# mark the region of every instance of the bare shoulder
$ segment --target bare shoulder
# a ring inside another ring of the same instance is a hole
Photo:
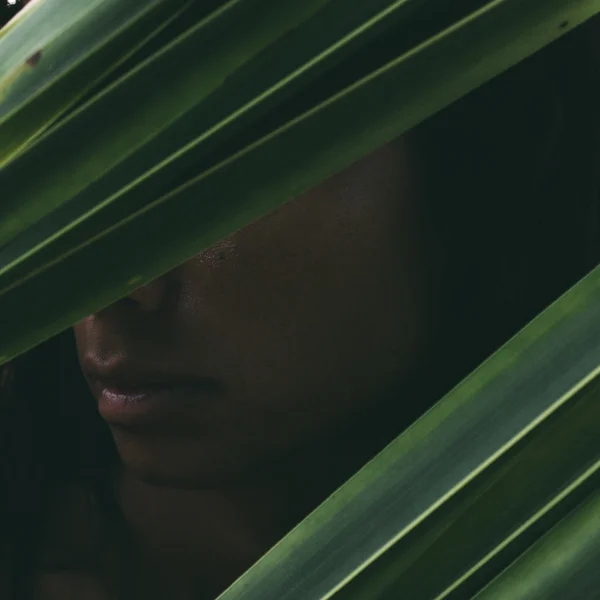
[[[61,573],[41,572],[36,575],[34,581],[34,596],[35,600],[64,600],[67,598],[91,600],[114,600],[115,596],[102,580],[92,574],[87,573],[67,572]]]
[[[105,572],[102,548],[97,551],[96,545],[103,541],[98,534],[100,519],[89,493],[85,487],[76,485],[65,485],[53,492],[50,498],[48,518],[45,528],[40,534],[40,565],[33,574],[34,600],[64,600],[68,598],[83,598],[91,600],[115,600]],[[0,598],[11,600],[10,579],[12,564],[9,555],[0,553]]]
[[[114,594],[110,593],[110,568],[106,559],[110,549],[103,527],[104,521],[89,489],[83,485],[69,484],[57,489],[50,501],[50,511],[47,525],[44,533],[42,562],[51,566],[59,563],[60,569],[46,568],[37,573],[35,582],[36,600],[62,600],[66,598],[83,598],[91,600],[113,600]]]

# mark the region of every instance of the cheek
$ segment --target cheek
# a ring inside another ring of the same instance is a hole
[[[84,320],[79,321],[72,326],[72,330],[74,338],[76,349],[78,356],[79,356],[85,344],[86,319],[82,319]]]
[[[252,413],[248,418],[270,430],[279,430],[286,439],[327,428],[344,413],[349,416],[372,404],[374,394],[393,388],[420,359],[426,350],[431,309],[425,250],[414,191],[403,182],[377,179],[376,183],[368,179],[347,185],[335,180],[235,234],[230,241],[231,256],[213,271],[212,288],[219,293],[209,303],[215,308],[228,365],[228,390],[237,407]]]
[[[261,298],[269,301],[270,311],[262,313],[260,321],[250,316],[239,324],[236,336],[236,347],[241,368],[241,379],[246,385],[239,392],[254,396],[246,399],[278,414],[294,407],[294,413],[302,413],[302,409],[318,408],[317,412],[305,411],[301,419],[312,420],[327,412],[333,414],[370,404],[377,389],[391,387],[418,362],[426,348],[428,312],[425,284],[419,276],[414,253],[409,260],[403,260],[365,248],[364,252],[348,263],[348,254],[339,254],[341,261],[335,266],[335,253],[328,253],[331,269],[325,269],[322,262],[307,272],[289,268],[304,285],[299,288],[289,279],[271,288]]]

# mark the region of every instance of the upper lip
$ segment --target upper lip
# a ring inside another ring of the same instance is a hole
[[[182,385],[190,386],[206,382],[206,378],[192,377],[163,372],[157,369],[145,368],[138,364],[121,362],[117,364],[107,365],[84,366],[84,372],[87,378],[93,385],[123,390],[145,389],[155,387],[172,387]]]

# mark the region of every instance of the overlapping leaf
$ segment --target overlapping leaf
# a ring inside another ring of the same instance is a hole
[[[592,560],[576,561],[587,549],[598,556],[598,500],[592,500],[600,486],[600,441],[597,435],[600,411],[600,267],[536,319],[331,496],[224,593],[218,600],[328,600],[390,600],[402,597],[418,600],[471,599],[520,554],[529,566],[529,555],[554,553],[563,566],[560,589],[564,598],[584,598],[582,591],[598,584],[598,571]],[[529,584],[547,592],[555,575],[541,567],[536,557],[540,571],[534,574],[519,562],[483,592],[481,598],[510,600],[515,578],[524,578],[516,588],[527,591]],[[570,538],[569,549],[542,541],[540,548],[527,549],[571,512],[584,520],[575,528],[562,524],[555,530]],[[567,576],[578,567],[584,572],[586,585],[573,583],[574,596]],[[529,598],[522,590],[514,598]],[[538,591],[531,598],[547,598]],[[592,508],[578,508],[587,501]]]
[[[85,110],[79,111],[2,172],[0,182],[21,180],[18,201],[9,199],[1,209],[0,244],[5,244],[16,235],[104,176],[85,201],[93,203],[104,199],[208,130],[219,124],[202,146],[204,156],[214,148],[214,139],[231,135],[232,123],[237,130],[257,113],[263,114],[279,96],[296,90],[378,30],[410,12],[425,0],[375,0],[368,4],[358,3],[348,9],[342,0],[307,0],[301,3],[289,0],[274,3],[270,0],[232,0],[128,75],[107,93],[102,94]],[[43,159],[46,167],[34,178],[23,178]],[[253,106],[240,117],[236,114],[247,102]],[[374,15],[373,23],[364,19]]]
[[[600,572],[597,567],[600,559],[600,494],[596,491],[580,506],[554,528],[532,548],[506,570],[477,596],[476,600],[568,600],[589,600],[597,597],[600,586]]]
[[[42,234],[47,242],[40,243],[40,232],[25,236],[4,248],[0,257],[0,310],[7,315],[18,308],[28,314],[27,325],[8,323],[0,347],[0,361],[14,356],[165,272],[231,232],[304,191],[404,131],[563,33],[565,19],[573,26],[600,11],[600,0],[580,0],[566,4],[561,0],[496,0],[460,23],[400,57],[324,103],[164,196],[160,196],[171,168],[184,154],[202,146],[203,137],[93,209],[70,204],[72,222],[65,227],[64,214],[43,223]],[[26,222],[35,222],[40,199],[33,196],[19,205],[26,171],[6,169],[0,178],[12,197],[2,202],[2,231],[7,232],[25,215]],[[73,191],[86,174],[61,171],[61,163],[49,162],[46,182],[55,198],[60,199],[60,182]],[[65,302],[59,290],[68,285],[75,272],[80,284]],[[59,130],[36,145],[32,151],[57,135]],[[44,298],[43,307],[33,305],[33,299]],[[29,152],[14,163],[15,168],[27,158]],[[100,265],[112,262],[110,271]],[[26,188],[35,189],[35,181]],[[49,209],[42,208],[40,218]]]

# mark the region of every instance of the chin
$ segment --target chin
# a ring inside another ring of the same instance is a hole
[[[149,486],[159,488],[183,490],[206,490],[215,489],[221,487],[219,480],[196,473],[192,474],[167,472],[134,464],[133,465],[123,463],[127,469],[136,479]]]
[[[227,487],[234,487],[245,481],[253,479],[255,471],[249,463],[246,452],[246,460],[238,460],[245,453],[233,453],[226,443],[221,448],[203,444],[202,440],[187,440],[179,437],[169,438],[111,428],[122,466],[143,482],[154,487],[191,490],[213,489]]]

